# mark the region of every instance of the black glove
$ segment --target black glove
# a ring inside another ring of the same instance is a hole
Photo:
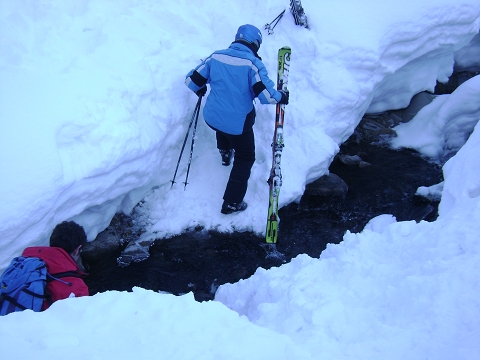
[[[205,85],[204,87],[203,87],[195,92],[196,93],[198,97],[202,97],[206,94],[207,88]]]
[[[277,103],[282,104],[283,104],[287,105],[289,102],[289,91],[287,90],[281,90],[279,91],[282,95],[282,96],[279,102]]]

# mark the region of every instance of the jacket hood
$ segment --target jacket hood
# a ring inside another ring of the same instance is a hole
[[[71,271],[79,273],[81,275],[86,275],[79,267],[74,260],[66,251],[61,248],[55,247],[41,246],[36,247],[32,247],[26,248],[22,254],[22,256],[27,257],[37,257],[45,261],[49,273],[52,274]]]
[[[260,56],[258,55],[256,47],[254,45],[242,40],[236,40],[228,47],[231,48],[239,50],[250,50],[254,56],[260,60],[262,60]]]

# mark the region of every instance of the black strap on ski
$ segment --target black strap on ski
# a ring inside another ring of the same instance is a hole
[[[198,120],[198,116],[201,104],[202,97],[199,97],[195,108],[186,133],[185,137],[177,163],[175,171],[173,178],[170,183],[172,183],[171,188],[173,188],[178,169],[183,153],[190,131],[191,128],[195,118]],[[193,151],[193,143],[194,139],[192,139],[192,145],[191,154]],[[190,167],[190,165],[192,153],[190,156],[190,160],[188,170]],[[196,124],[197,122],[195,120],[195,127],[196,129]],[[188,177],[188,171],[187,173],[187,179]],[[195,132],[194,130],[194,134],[195,136]],[[185,180],[186,184],[187,180]]]
[[[285,12],[285,8],[276,18],[272,20],[272,22],[265,24],[265,29],[266,31],[267,29],[268,35],[273,34],[274,31],[273,30],[283,16]]]

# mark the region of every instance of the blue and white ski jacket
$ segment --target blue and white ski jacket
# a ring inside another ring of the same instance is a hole
[[[277,104],[281,99],[281,93],[275,89],[275,84],[268,76],[267,70],[262,62],[246,45],[235,42],[230,45],[228,49],[216,51],[206,59],[197,67],[188,73],[185,82],[189,89],[195,92],[210,83],[210,90],[203,113],[205,121],[214,128],[231,135],[238,135],[242,134],[246,117],[253,109],[253,101],[257,96],[262,104]]]

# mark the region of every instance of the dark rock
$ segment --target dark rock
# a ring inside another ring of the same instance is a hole
[[[326,196],[341,197],[345,197],[348,190],[348,185],[338,176],[334,174],[329,174],[323,176],[311,183],[306,185],[304,196],[314,197],[315,196]]]
[[[476,75],[480,74],[480,72],[476,71],[460,71],[453,74],[452,75],[447,83],[443,83],[437,82],[434,93],[438,95],[443,94],[450,94],[463,83]]]
[[[436,95],[426,92],[421,92],[413,97],[408,107],[404,109],[401,113],[402,122],[407,122],[411,120],[422,108],[432,102]]]
[[[103,231],[105,232],[100,233],[94,241],[89,242],[83,247],[82,252],[82,258],[84,262],[93,261],[107,254],[111,254],[120,247],[122,243],[118,237],[114,234],[109,233],[108,231]]]
[[[150,256],[149,251],[150,246],[152,245],[153,241],[131,241],[127,246],[122,252],[120,256],[117,259],[117,263],[120,267],[124,267],[129,265],[133,262],[138,262],[143,261]]]
[[[341,162],[347,165],[355,165],[362,168],[365,167],[371,166],[371,164],[362,160],[362,158],[358,155],[353,155],[339,154],[337,157]]]
[[[366,114],[361,121],[355,130],[352,140],[354,140],[358,143],[363,142],[383,144],[387,143],[389,139],[397,136],[396,132],[391,128],[401,122],[401,116],[396,112],[391,111],[378,114]]]

